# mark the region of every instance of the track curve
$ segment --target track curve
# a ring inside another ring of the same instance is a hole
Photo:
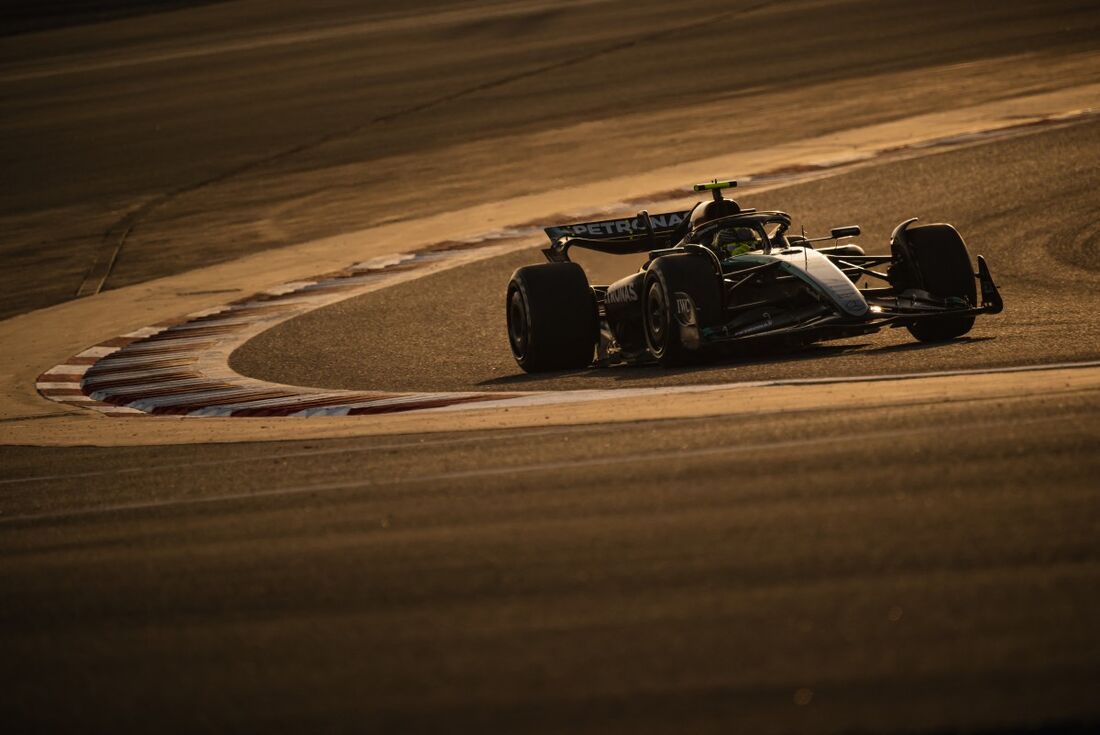
[[[969,336],[946,345],[922,345],[900,330],[824,344],[796,352],[733,359],[685,369],[621,368],[575,371],[544,376],[520,374],[508,350],[500,292],[513,268],[542,259],[534,248],[488,259],[319,309],[256,336],[233,354],[230,363],[237,372],[270,381],[348,390],[490,391],[575,390],[699,385],[768,379],[793,379],[1005,367],[1100,359],[1100,326],[1096,321],[1098,275],[1090,253],[1092,194],[1100,184],[1100,125],[1089,123],[912,158],[865,167],[820,180],[757,193],[750,188],[741,195],[750,205],[788,210],[812,232],[854,222],[864,226],[863,246],[872,252],[887,252],[888,234],[900,219],[913,215],[956,224],[967,240],[972,255],[985,254],[1005,295],[1007,310],[1002,316],[980,318]],[[607,282],[629,272],[630,265],[609,258],[591,264]]]
[[[478,0],[461,3],[471,22],[426,28],[422,18],[452,8],[432,0],[397,8],[243,0],[209,7],[210,32],[167,37],[197,49],[249,36],[289,41],[278,28],[342,28],[332,19],[398,11],[411,32],[368,43],[357,37],[175,61],[170,86],[156,64],[24,82],[5,123],[15,199],[37,208],[8,228],[8,254],[33,230],[32,258],[7,270],[8,318],[0,321],[0,570],[7,695],[0,709],[16,731],[116,731],[154,720],[165,731],[290,729],[437,732],[1039,733],[1100,731],[1097,593],[1100,588],[1100,370],[1097,353],[1097,123],[1053,124],[1059,113],[1100,107],[1099,14],[1083,0],[957,3],[785,0],[741,21],[523,80],[354,141],[343,141],[165,204],[133,234],[111,289],[79,301],[27,300],[47,280],[68,283],[60,232],[103,231],[119,194],[129,203],[466,82],[665,26],[680,4],[607,2],[501,23],[491,16],[518,6]],[[746,204],[787,208],[814,230],[859,221],[872,248],[902,216],[958,223],[974,254],[987,254],[1009,308],[953,344],[923,348],[894,332],[808,351],[679,371],[603,370],[529,378],[518,374],[504,340],[500,291],[510,265],[538,260],[524,223],[570,217],[597,202],[640,208],[703,176],[808,173],[744,192]],[[272,418],[261,413],[372,409],[465,391],[479,401],[368,417]],[[34,36],[20,42],[30,63],[66,39]],[[117,49],[108,26],[81,35],[112,58]],[[217,417],[241,400],[244,389],[254,417]],[[993,141],[983,129],[1046,123]],[[145,48],[165,41],[147,26],[133,29]],[[127,161],[105,161],[123,139]],[[40,210],[56,199],[80,206]]]
[[[325,344],[354,344],[338,330],[349,329],[372,345],[395,342],[385,337],[401,331],[394,324],[375,335],[361,328],[362,318],[316,311],[331,303],[348,310],[347,301],[363,291],[374,295],[405,280],[404,293],[382,294],[414,308],[377,308],[370,301],[350,306],[370,314],[419,315],[406,330],[457,338],[456,345],[413,344],[448,355],[470,348],[468,312],[454,309],[449,316],[457,321],[440,323],[437,310],[416,308],[416,295],[451,289],[457,294],[485,295],[472,284],[492,282],[488,274],[512,268],[516,251],[529,243],[530,233],[520,228],[498,242],[453,243],[419,252],[380,258],[191,315],[178,322],[151,326],[95,346],[41,375],[36,386],[48,398],[113,415],[139,413],[212,417],[338,416],[404,412],[457,406],[572,403],[682,390],[669,385],[694,384],[696,390],[746,379],[744,365],[671,373],[661,370],[591,370],[565,377],[490,377],[475,385],[442,385],[411,392],[403,385],[337,387],[342,389],[302,388],[320,379],[310,374],[261,379],[241,375],[227,363],[233,358],[247,375],[250,360],[267,367],[350,367],[355,380],[376,378],[397,362],[387,355],[374,371],[358,367],[378,354],[320,361],[311,357],[325,352],[316,340],[321,334]],[[1091,140],[1094,125],[1087,122],[1078,129],[1060,129],[863,169],[831,179],[770,191],[769,196],[808,200],[822,210],[822,193],[839,189],[850,196],[862,187],[877,191],[919,160],[932,177],[950,178],[948,171],[988,171],[997,167],[986,160],[998,153],[1007,161],[1016,160],[1014,147],[1034,146],[1037,134],[1056,150],[1042,160],[1052,170],[1064,170],[1067,162],[1054,153],[1077,149]],[[941,348],[916,365],[907,353],[922,346],[901,347],[902,361],[888,359],[885,369],[845,358],[850,354],[895,354],[899,348],[880,338],[778,357],[766,357],[754,359],[755,370],[766,370],[771,384],[798,381],[816,373],[817,365],[802,358],[840,357],[842,364],[829,380],[862,379],[859,369],[879,375],[924,371],[995,370],[1018,365],[1018,354],[1008,360],[980,334],[962,342],[962,354]],[[1031,366],[1100,356],[1090,340],[1066,349],[1032,353]],[[503,386],[558,388],[563,381],[574,390],[546,395],[495,392]],[[401,381],[423,378],[414,365],[431,365],[431,377],[438,378],[437,363],[422,357],[398,372]],[[956,185],[977,198],[988,199],[991,193],[967,178]],[[629,381],[635,390],[606,389],[609,382]],[[327,323],[298,325],[302,312]],[[416,277],[443,269],[428,286]],[[499,319],[474,317],[477,324],[494,326]],[[472,343],[492,351],[490,337]],[[492,365],[492,352],[472,357]],[[869,230],[883,229],[881,214]],[[454,265],[474,261],[455,272]],[[236,351],[249,337],[259,337]],[[1053,232],[1056,244],[1064,236]]]

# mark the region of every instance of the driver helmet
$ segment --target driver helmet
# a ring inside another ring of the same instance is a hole
[[[732,257],[760,248],[760,239],[758,233],[751,228],[742,226],[736,226],[721,229],[715,234],[714,245],[716,250],[726,257]]]

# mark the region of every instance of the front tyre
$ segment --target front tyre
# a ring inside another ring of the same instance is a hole
[[[575,263],[549,263],[518,268],[509,282],[506,299],[508,334],[513,355],[524,372],[535,372],[584,368],[592,362],[598,335],[598,320],[595,300],[583,269]]]
[[[969,254],[962,237],[950,224],[931,224],[907,229],[905,235],[912,266],[910,276],[913,286],[923,289],[935,297],[964,299],[973,307],[977,303],[976,286]],[[920,341],[929,342],[945,341],[964,335],[970,331],[975,321],[974,316],[946,316],[918,319],[908,326],[909,332]]]
[[[650,265],[645,276],[642,295],[644,329],[649,353],[663,366],[676,366],[691,363],[698,353],[684,344],[680,324],[675,311],[678,307],[675,294],[679,292],[689,295],[695,307],[695,320],[699,327],[710,326],[719,320],[721,313],[721,296],[714,264],[708,258],[691,254],[676,254],[657,258]]]

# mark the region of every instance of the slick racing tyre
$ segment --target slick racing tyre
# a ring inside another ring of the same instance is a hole
[[[548,263],[520,268],[513,273],[507,291],[507,319],[509,340],[514,357],[521,368],[527,372],[586,368],[592,361],[599,331],[595,298],[582,268],[574,263]]]
[[[699,354],[692,347],[683,343],[680,323],[676,311],[678,307],[675,294],[684,293],[690,297],[695,307],[695,321],[699,328],[718,323],[721,315],[721,295],[714,263],[704,256],[689,254],[677,254],[659,257],[650,264],[645,276],[642,295],[644,329],[649,352],[663,367],[689,364]]]
[[[950,224],[931,224],[909,228],[906,233],[910,256],[915,264],[914,285],[939,298],[963,298],[972,306],[976,305],[976,286],[969,254],[963,239]],[[910,333],[919,340],[927,342],[946,341],[963,335],[969,332],[975,321],[974,316],[950,316],[919,319],[907,327]]]

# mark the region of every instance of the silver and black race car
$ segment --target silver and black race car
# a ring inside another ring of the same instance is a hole
[[[730,346],[798,345],[871,333],[887,327],[904,327],[920,341],[944,341],[967,334],[979,314],[1001,312],[1003,304],[984,258],[979,255],[975,274],[963,237],[949,224],[914,225],[916,217],[903,222],[893,231],[889,255],[869,255],[846,239],[860,235],[859,226],[835,227],[828,236],[812,238],[790,234],[791,218],[786,212],[745,209],[721,194],[737,182],[717,181],[695,185],[694,191],[711,191],[713,198],[684,211],[547,227],[551,246],[543,251],[549,263],[517,268],[507,288],[507,320],[510,345],[519,366],[529,372],[655,361],[665,366],[680,365]],[[590,285],[584,270],[569,258],[572,247],[614,254],[649,254],[640,270],[609,285]],[[869,278],[884,285],[858,288]]]

